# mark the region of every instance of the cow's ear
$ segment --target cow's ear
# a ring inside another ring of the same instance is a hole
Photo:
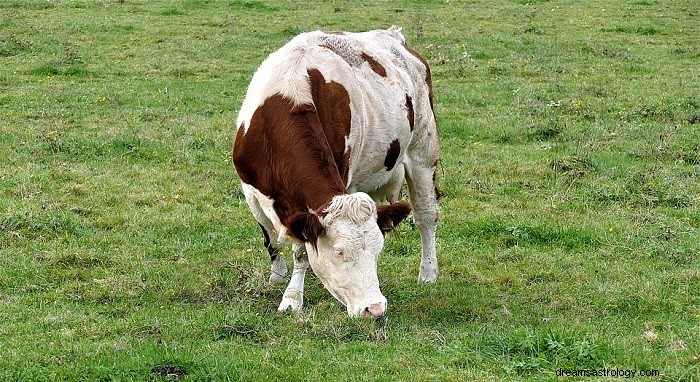
[[[394,204],[378,206],[377,209],[377,222],[380,229],[384,234],[394,229],[396,225],[406,218],[412,210],[412,206],[410,202],[401,201]]]
[[[323,227],[318,217],[314,214],[307,212],[299,212],[290,217],[287,225],[289,230],[288,232],[296,239],[303,242],[316,242],[317,238],[323,233]]]

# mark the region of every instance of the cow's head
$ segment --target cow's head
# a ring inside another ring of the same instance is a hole
[[[355,193],[335,196],[324,210],[322,217],[312,213],[300,213],[293,216],[289,223],[289,231],[294,237],[305,242],[310,265],[312,269],[332,295],[347,307],[348,314],[352,317],[360,315],[379,317],[387,310],[387,301],[380,291],[377,273],[377,260],[384,243],[383,233],[390,230],[411,212],[411,203],[401,202],[377,208],[376,204],[366,193]]]

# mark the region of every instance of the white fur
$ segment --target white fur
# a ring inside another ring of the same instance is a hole
[[[370,306],[378,304],[386,309],[387,301],[380,291],[376,269],[378,256],[383,246],[384,238],[376,223],[376,215],[374,203],[366,194],[360,193],[334,198],[341,205],[340,210],[346,210],[347,214],[340,213],[332,216],[328,216],[322,221],[327,232],[317,240],[316,245],[306,244],[309,262],[315,273],[333,296],[345,305],[350,316],[363,315]],[[356,202],[372,206],[369,210],[357,214],[346,209]]]
[[[237,126],[243,126],[245,134],[246,133],[255,110],[268,98],[274,95],[279,94],[291,100],[296,105],[313,104],[307,72],[308,64],[308,57],[307,53],[309,49],[303,42],[303,35],[300,35],[279,50],[271,54],[261,65],[254,75],[248,89],[237,119]]]
[[[356,224],[361,224],[377,217],[377,211],[375,202],[366,194],[358,191],[357,193],[335,196],[324,210],[324,222],[330,222],[340,218],[348,218]]]

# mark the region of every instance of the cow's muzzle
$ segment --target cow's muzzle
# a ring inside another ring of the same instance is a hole
[[[387,307],[387,302],[379,302],[375,303],[369,305],[363,310],[362,315],[366,317],[371,317],[378,318],[384,315],[386,311]]]

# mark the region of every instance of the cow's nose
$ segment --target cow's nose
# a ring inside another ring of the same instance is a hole
[[[387,304],[383,302],[379,302],[381,303],[376,303],[369,305],[371,306],[366,307],[364,312],[365,316],[369,316],[371,314],[373,317],[378,318],[382,316],[386,311],[386,306]]]

